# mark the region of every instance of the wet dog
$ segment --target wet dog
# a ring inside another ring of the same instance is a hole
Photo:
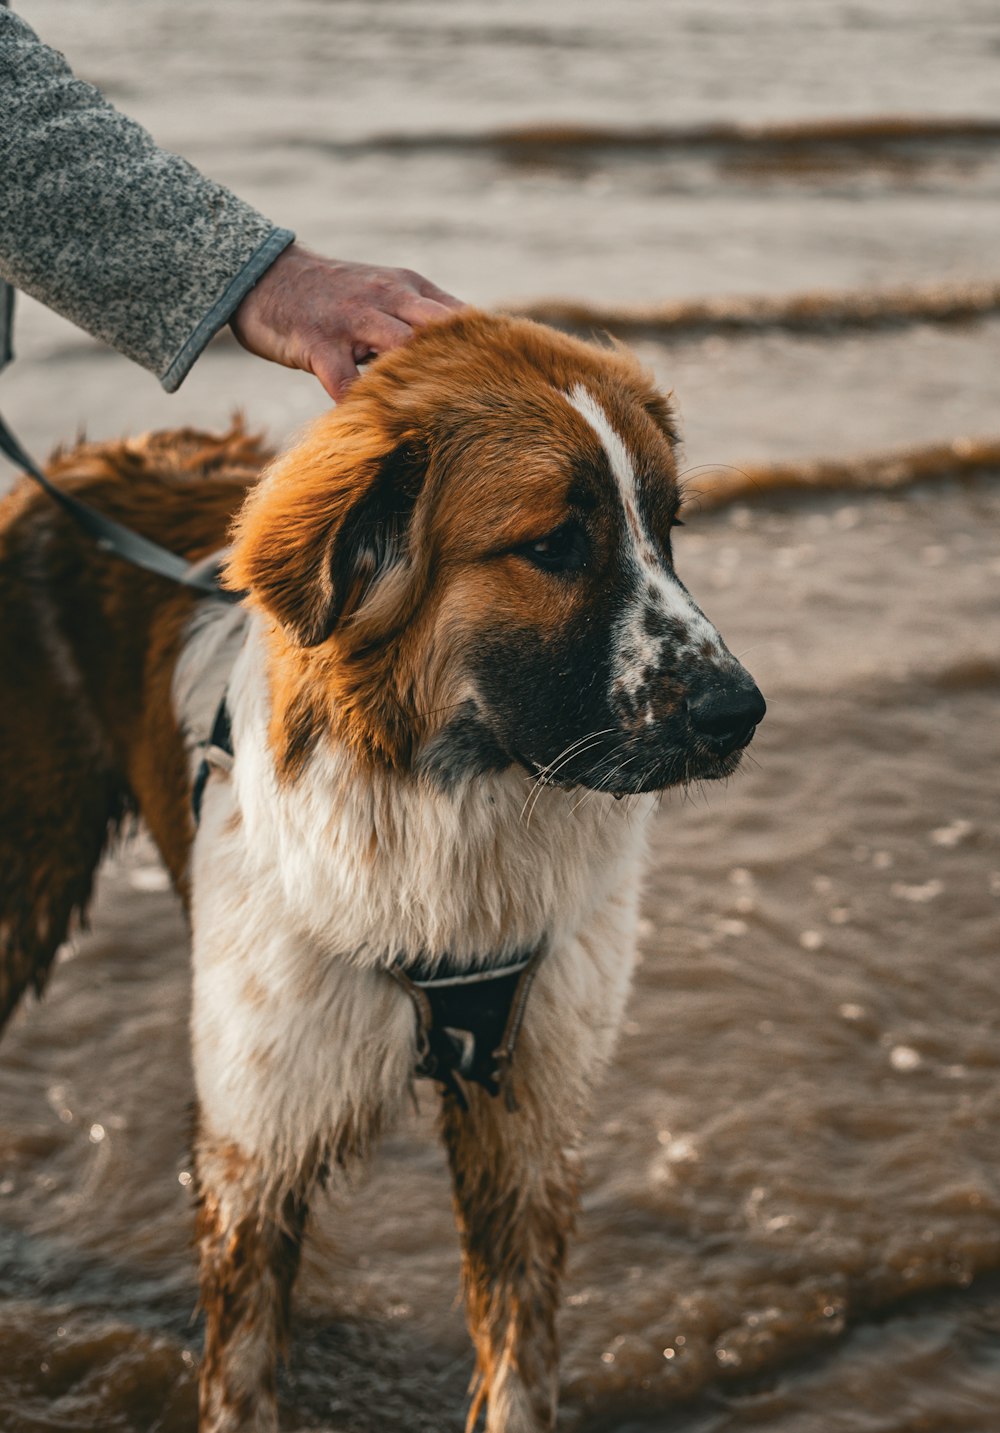
[[[363,1156],[403,1102],[416,1071],[437,1080],[462,1248],[466,1307],[478,1365],[470,1428],[483,1404],[491,1433],[550,1429],[556,1412],[558,1289],[576,1204],[576,1147],[590,1089],[611,1052],[630,983],[647,814],[658,790],[733,773],[765,709],[760,693],[677,577],[670,546],[679,506],[672,410],[634,360],[523,322],[465,312],[377,362],[343,402],[255,482],[264,455],[239,431],[217,441],[188,431],[73,451],[51,472],[98,507],[195,559],[231,541],[226,582],[247,595],[237,607],[201,600],[99,554],[45,498],[20,487],[0,514],[0,653],[12,696],[0,710],[0,998],[7,1013],[28,985],[40,989],[53,954],[84,907],[107,837],[131,809],[141,812],[190,911],[193,934],[198,1232],[206,1338],[199,1393],[202,1431],[275,1429],[275,1369],[312,1192]]]

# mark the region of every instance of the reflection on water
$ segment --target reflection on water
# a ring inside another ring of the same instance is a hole
[[[557,318],[586,326],[640,306],[632,338],[682,408],[693,499],[676,547],[682,575],[761,682],[770,706],[746,771],[725,788],[666,797],[656,827],[638,980],[622,1043],[590,1124],[583,1210],[564,1306],[564,1426],[592,1433],[900,1433],[986,1433],[1000,1425],[1000,1058],[993,965],[1000,943],[998,522],[996,269],[997,123],[988,54],[1000,37],[997,9],[977,2],[805,6],[787,0],[558,5],[293,0],[280,14],[259,1],[66,7],[23,0],[23,13],[158,133],[327,250],[412,264],[482,302],[571,300]],[[187,1140],[187,961],[184,928],[152,852],[141,839],[106,869],[92,930],[61,963],[43,1005],[22,1013],[0,1047],[0,1426],[7,1432],[191,1429],[197,1354]],[[428,1090],[418,1116],[385,1143],[370,1179],[322,1210],[300,1283],[294,1357],[284,1379],[289,1427],[358,1432],[458,1429],[471,1359],[455,1299],[458,1255]],[[220,342],[170,400],[145,376],[26,303],[19,365],[4,377],[4,405],[31,443],[190,421],[220,425],[234,404],[282,435],[323,404],[306,379],[267,368]],[[671,134],[671,144],[560,146],[536,129],[531,164],[514,163],[509,131],[555,123]],[[850,130],[844,118],[892,113],[916,116],[905,135]],[[778,120],[798,129],[735,141],[710,126]],[[343,144],[390,133],[452,136],[443,147]],[[924,445],[908,459],[857,460],[859,452]],[[979,116],[981,133],[940,126],[941,116]],[[509,134],[502,144],[464,142],[490,130]]]

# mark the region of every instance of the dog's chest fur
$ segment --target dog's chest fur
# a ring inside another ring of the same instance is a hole
[[[228,685],[235,755],[228,840],[241,849],[249,904],[308,933],[331,953],[361,965],[383,964],[394,957],[448,957],[457,962],[504,956],[536,945],[544,937],[571,933],[614,892],[635,879],[642,852],[647,797],[625,809],[603,794],[540,790],[518,769],[472,779],[447,794],[411,776],[371,767],[332,741],[320,747],[297,778],[279,780],[268,739],[270,708],[265,652],[257,619],[252,619]],[[198,623],[192,641],[216,651],[215,623],[211,620]],[[194,653],[180,666],[190,684]]]
[[[261,619],[251,617],[227,684],[235,755],[232,773],[209,781],[192,861],[196,1009],[194,1045],[204,1109],[225,1107],[245,1149],[255,1148],[262,1103],[286,1102],[285,1133],[288,1147],[265,1152],[277,1169],[299,1157],[302,1138],[348,1106],[391,1110],[405,1091],[414,1056],[414,1025],[409,1003],[383,970],[391,959],[441,958],[469,964],[533,948],[545,937],[551,946],[528,1011],[527,1046],[574,1044],[580,1003],[607,1014],[607,1039],[591,1052],[597,1063],[608,1055],[631,973],[639,879],[649,801],[617,803],[607,796],[535,788],[522,771],[475,778],[448,794],[410,777],[371,767],[332,742],[319,748],[296,779],[279,780],[269,741],[270,697]],[[227,615],[197,616],[174,683],[183,726],[204,731],[210,706],[200,693],[220,690],[215,660]],[[257,1053],[235,1081],[227,1053],[233,1042]]]

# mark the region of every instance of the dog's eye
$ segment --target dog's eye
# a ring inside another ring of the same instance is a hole
[[[517,552],[544,571],[556,573],[579,571],[587,566],[590,554],[586,533],[578,522],[567,522],[542,538],[522,545]]]

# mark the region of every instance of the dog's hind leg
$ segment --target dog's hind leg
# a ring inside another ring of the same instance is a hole
[[[468,1110],[462,1110],[451,1095],[444,1098],[442,1124],[453,1176],[456,1214],[463,1246],[463,1277],[468,1322],[477,1353],[477,1387],[466,1428],[471,1432],[485,1400],[487,1433],[537,1433],[554,1428],[558,1380],[558,1347],[555,1323],[567,1242],[574,1223],[577,1200],[576,1144],[575,1122],[527,1090],[519,1090],[519,1109],[513,1113],[478,1089],[471,1090]]]

